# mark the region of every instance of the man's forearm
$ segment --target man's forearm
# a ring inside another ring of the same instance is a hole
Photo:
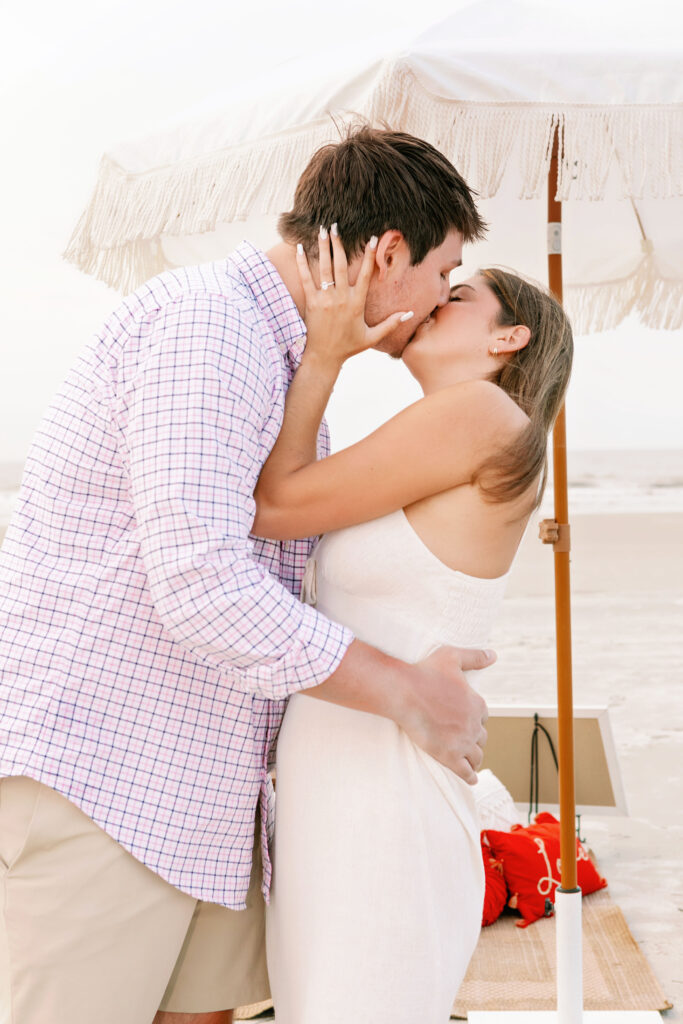
[[[323,684],[301,691],[307,695],[357,710],[373,713],[400,722],[411,697],[411,677],[410,668],[405,662],[390,656],[355,638],[336,670]]]

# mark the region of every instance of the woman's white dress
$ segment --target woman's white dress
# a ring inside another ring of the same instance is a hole
[[[267,918],[268,963],[277,1024],[404,1024],[445,1024],[479,934],[485,883],[473,789],[415,745],[393,721],[298,694],[290,700],[278,742],[273,887]],[[422,542],[401,510],[384,517],[324,536],[308,564],[303,596],[329,618],[351,627],[358,638],[410,663],[421,659],[442,644],[484,648],[500,606],[507,576],[483,580],[447,568]]]

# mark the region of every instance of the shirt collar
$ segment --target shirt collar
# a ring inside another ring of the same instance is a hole
[[[294,366],[298,366],[305,346],[306,328],[292,297],[274,266],[263,252],[245,240],[230,256],[230,261],[242,277],[252,293],[277,342],[284,357],[288,357]]]

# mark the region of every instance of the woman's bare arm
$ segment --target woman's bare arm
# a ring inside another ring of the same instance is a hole
[[[502,437],[509,441],[512,432],[521,429],[519,410],[496,385],[483,381],[465,382],[428,396],[408,407],[360,442],[325,459],[315,462],[315,435],[320,422],[315,423],[305,390],[308,381],[313,391],[317,387],[314,364],[304,374],[287,413],[293,445],[280,445],[273,458],[266,462],[256,490],[257,510],[253,531],[256,535],[279,539],[309,536],[370,520],[429,496],[471,481],[485,459],[499,449]]]
[[[301,363],[288,390],[283,423],[256,494],[259,503],[267,490],[272,495],[279,481],[293,472],[315,461],[317,456],[317,437],[323,415],[342,365],[347,358],[375,345],[394,328],[399,320],[409,318],[413,313],[397,313],[371,329],[365,324],[364,311],[368,288],[373,271],[377,240],[373,235],[366,248],[358,277],[354,286],[349,286],[346,254],[334,225],[329,240],[327,233],[319,235],[319,270],[321,282],[334,281],[334,288],[316,289],[302,245],[297,246],[297,264],[306,301],[307,342]],[[330,244],[334,252],[334,271],[330,253]]]

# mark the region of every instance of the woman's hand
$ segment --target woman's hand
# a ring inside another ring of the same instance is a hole
[[[297,245],[297,265],[306,301],[305,321],[307,328],[306,358],[312,355],[338,369],[347,358],[376,345],[400,323],[413,317],[412,311],[397,312],[375,326],[369,327],[365,321],[365,305],[373,270],[378,239],[374,235],[366,246],[358,277],[354,285],[349,285],[347,258],[335,224],[329,233],[322,227],[319,236],[319,268],[321,287],[316,287],[302,245]],[[331,250],[334,256],[334,270],[332,263]]]

